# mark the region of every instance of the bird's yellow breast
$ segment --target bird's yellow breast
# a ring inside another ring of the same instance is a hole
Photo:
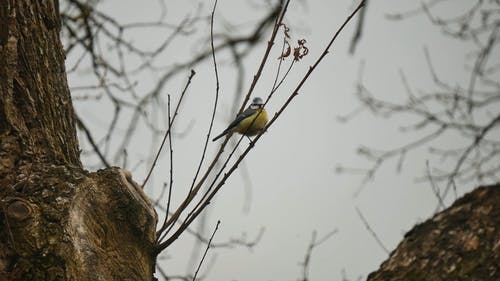
[[[268,121],[268,118],[267,113],[265,109],[259,109],[254,113],[250,116],[241,121],[235,129],[234,131],[247,136],[253,136],[258,134],[266,125]]]

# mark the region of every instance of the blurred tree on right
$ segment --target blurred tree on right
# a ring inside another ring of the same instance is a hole
[[[430,155],[439,157],[443,162],[452,163],[451,167],[444,164],[440,167],[432,167],[426,162],[426,172],[423,178],[429,181],[439,202],[438,210],[445,208],[444,201],[458,183],[470,182],[481,185],[499,182],[500,174],[500,50],[500,0],[484,0],[468,1],[459,12],[453,13],[457,10],[456,1],[448,0],[434,0],[417,4],[421,6],[412,10],[388,15],[389,20],[402,21],[413,16],[425,16],[446,36],[470,45],[473,51],[458,59],[464,62],[465,80],[457,77],[456,81],[445,81],[434,66],[430,50],[424,49],[429,71],[434,83],[434,91],[413,91],[408,82],[412,80],[401,71],[401,79],[406,90],[407,98],[403,103],[397,103],[375,97],[365,85],[360,74],[356,93],[364,109],[368,109],[375,116],[385,118],[395,118],[400,115],[411,115],[417,118],[416,122],[402,128],[402,131],[411,131],[420,132],[420,137],[398,147],[387,150],[378,150],[362,145],[357,151],[372,163],[370,168],[362,171],[365,183],[371,179],[387,159],[398,159],[398,169],[400,169],[407,153],[423,146],[428,146]],[[436,148],[432,145],[450,135],[457,138],[457,142],[462,145],[455,147]],[[364,17],[361,16],[351,51],[359,41]],[[349,168],[339,167],[339,172],[350,172]],[[353,117],[348,115],[345,120]]]

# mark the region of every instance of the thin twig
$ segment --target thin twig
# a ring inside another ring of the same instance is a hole
[[[106,168],[107,168],[111,167],[107,160],[106,160],[104,155],[101,152],[93,137],[92,136],[90,131],[79,117],[79,116],[75,114],[75,119],[78,126],[78,127],[82,129],[87,137],[87,138],[94,150],[97,154],[99,158]]]
[[[173,153],[172,140],[171,138],[172,134],[169,134],[169,138],[170,156],[170,174],[169,191],[168,195],[167,204],[166,217],[168,216],[170,208],[172,192],[173,184]],[[170,95],[168,95],[167,108],[168,106],[168,120],[169,124],[172,122],[170,108],[171,110],[170,101]]]
[[[372,236],[376,241],[379,246],[388,254],[389,254],[389,251],[383,243],[378,236],[371,227],[368,222],[365,218],[362,213],[358,207],[355,208],[358,215],[363,222],[366,228]]]
[[[259,243],[264,235],[265,231],[265,227],[261,227],[256,235],[251,239],[247,238],[247,233],[242,233],[240,237],[230,237],[227,241],[216,243],[211,243],[211,248],[234,248],[238,246],[246,248],[250,250]],[[203,244],[208,244],[209,238],[205,237],[200,233],[188,227],[185,231],[196,239]],[[159,203],[154,206],[165,213],[166,208]],[[176,224],[181,224],[182,222],[177,221]]]
[[[188,80],[182,92],[171,120],[171,122],[169,122],[168,127],[161,144],[155,157],[151,167],[142,185],[143,189],[144,188],[155,166],[163,147],[168,136],[171,132],[171,129],[176,117],[178,113],[178,110],[188,88],[191,83],[193,76],[196,74],[194,70],[191,70],[190,77],[189,75]]]
[[[276,73],[275,79],[271,88],[271,92],[275,91],[277,82],[279,77],[279,75],[283,61],[284,61],[285,57],[280,57]],[[286,33],[287,27],[284,25],[283,25],[285,30],[284,32],[282,49],[281,52],[282,55],[281,56],[285,53],[285,47],[288,43],[288,48],[291,48],[287,40]]]
[[[214,41],[214,34],[213,30],[214,22],[214,17],[217,4],[217,0],[215,0],[211,15],[210,30],[211,48],[214,67],[214,72],[216,80],[215,100],[212,114],[209,127],[206,138],[201,158],[190,188],[189,193],[191,193],[196,181],[202,166],[206,153],[212,129],[218,102],[219,94],[219,79],[218,70],[215,52]]]
[[[443,198],[441,197],[439,188],[436,184],[431,174],[429,163],[429,161],[426,161],[426,171],[427,179],[430,181],[432,190],[434,194],[438,200],[439,205],[438,206],[444,209],[445,207],[444,203],[443,202]]]
[[[272,48],[274,44],[274,40],[283,21],[284,15],[286,14],[287,10],[290,0],[287,0],[280,11],[280,15],[276,19],[273,31],[267,45],[265,52],[258,69],[256,73],[253,78],[252,82],[242,104],[238,112],[239,115],[244,109],[261,75],[264,67],[267,61],[268,61],[268,57]]]
[[[170,152],[170,177],[168,197],[167,204],[164,221],[160,229],[157,233],[157,237],[161,237],[162,233],[164,232],[166,228],[166,224],[168,220],[169,211],[171,202],[172,189],[173,183],[173,153],[171,135],[170,133],[168,139],[169,140]],[[168,95],[167,105],[168,115],[168,123],[171,124],[170,101],[170,95]],[[162,191],[166,190],[165,185]],[[163,193],[163,191],[161,197],[158,200],[162,197]]]
[[[202,264],[205,258],[210,247],[211,243],[220,224],[220,220],[218,220],[215,228],[209,240],[205,251],[199,264],[193,277],[193,281],[195,281]],[[216,1],[217,3],[217,0]]]

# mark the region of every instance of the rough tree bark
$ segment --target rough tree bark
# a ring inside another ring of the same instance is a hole
[[[154,267],[154,253],[156,214],[142,190],[131,178],[130,174],[118,168],[112,168],[91,173],[84,170],[80,161],[73,109],[67,83],[64,63],[65,55],[59,38],[60,24],[57,0],[1,0],[0,5],[0,280],[151,280]]]
[[[491,186],[481,187],[459,199],[451,206],[425,222],[416,226],[406,234],[404,239],[381,266],[379,270],[370,274],[368,280],[373,281],[392,280],[411,281],[415,280],[436,281],[446,280],[455,281],[487,281],[500,280],[500,232],[499,228],[500,220],[500,184]]]

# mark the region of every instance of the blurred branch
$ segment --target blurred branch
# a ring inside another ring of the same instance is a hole
[[[309,281],[310,279],[309,280],[310,263],[313,251],[315,248],[321,245],[328,240],[339,231],[336,229],[328,233],[321,238],[317,240],[317,232],[315,231],[312,232],[312,236],[305,256],[303,262],[301,263],[303,268],[303,275],[300,281]]]
[[[355,208],[358,215],[362,221],[365,227],[371,235],[376,241],[379,246],[388,254],[390,253],[390,252],[380,239],[373,229],[372,229],[370,225],[358,207]]]
[[[471,79],[448,82],[436,70],[429,48],[424,48],[424,54],[435,89],[426,93],[421,91],[417,94],[412,90],[404,72],[400,71],[401,79],[406,91],[407,97],[406,101],[396,103],[374,97],[364,84],[362,76],[363,70],[362,66],[356,94],[363,105],[341,119],[348,122],[360,112],[366,109],[376,116],[387,118],[410,114],[418,120],[414,123],[402,125],[401,132],[414,131],[424,136],[395,148],[382,151],[361,145],[357,152],[374,164],[368,169],[345,168],[341,166],[336,170],[343,172],[355,172],[364,175],[361,187],[356,193],[372,178],[385,161],[398,157],[397,170],[401,168],[402,162],[409,152],[418,148],[428,147],[431,156],[440,157],[444,160],[453,161],[451,168],[427,170],[424,179],[429,181],[436,190],[438,181],[447,181],[443,191],[438,190],[438,208],[442,208],[449,191],[457,181],[468,181],[475,180],[480,184],[497,181],[500,170],[495,168],[499,165],[493,160],[500,155],[500,139],[497,131],[500,115],[500,82],[500,70],[493,54],[500,43],[500,5],[491,1],[472,1],[461,10],[453,14],[449,12],[444,16],[439,16],[436,11],[438,6],[442,12],[447,7],[455,6],[455,2],[447,0],[425,1],[421,7],[406,12],[391,14],[390,19],[402,20],[415,15],[425,15],[432,23],[443,31],[443,35],[468,44],[473,43],[475,50],[462,58],[466,65],[470,60],[473,64],[463,70]],[[459,148],[454,147],[436,148],[432,145],[451,135],[456,136],[457,144],[469,143]]]
[[[101,161],[105,167],[109,168],[110,166],[104,155],[103,155],[95,141],[90,131],[87,127],[79,117],[79,116],[75,114],[75,118],[78,128],[79,128],[84,131],[86,137]]]
[[[438,187],[433,178],[431,172],[429,165],[429,161],[426,161],[426,173],[427,179],[430,183],[434,194],[438,200],[439,205],[439,208],[445,208],[445,205],[444,205],[442,196],[441,196],[439,187]]]
[[[341,273],[342,277],[342,280],[340,281],[351,281],[351,280],[347,278],[345,269],[342,269]],[[360,281],[362,280],[362,276],[360,274],[356,280],[356,281]]]
[[[184,276],[180,275],[168,275],[167,273],[161,266],[157,265],[156,267],[158,270],[161,276],[163,277],[165,281],[173,281],[177,280],[182,281],[190,281],[192,280],[192,276],[188,275]],[[202,278],[198,278],[198,280],[204,279]]]
[[[358,45],[361,38],[363,29],[364,27],[365,17],[368,6],[369,1],[367,0],[365,6],[365,8],[361,10],[359,14],[355,32],[351,40],[351,42],[349,48],[349,52],[352,56],[353,55],[357,46]]]

